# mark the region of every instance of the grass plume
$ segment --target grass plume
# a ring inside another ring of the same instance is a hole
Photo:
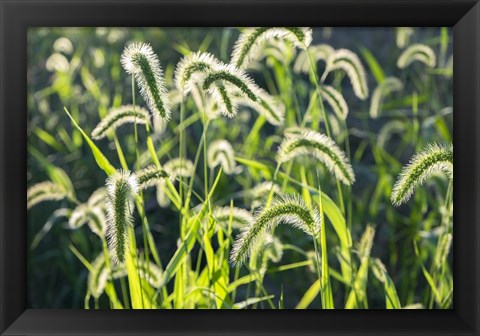
[[[408,201],[414,192],[416,187],[420,186],[436,172],[444,172],[449,179],[453,181],[453,145],[451,144],[446,146],[433,143],[426,146],[427,147],[412,157],[408,165],[403,168],[393,188],[391,196],[391,201],[393,205],[398,206]]]
[[[99,140],[107,136],[108,132],[115,129],[124,124],[129,123],[145,124],[149,122],[149,118],[148,111],[138,106],[126,105],[110,110],[106,117],[102,119],[92,132],[92,139]]]
[[[310,45],[312,38],[312,32],[310,28],[294,27],[259,27],[255,28],[248,28],[243,31],[235,44],[230,62],[239,68],[243,69],[247,68],[250,62],[255,59],[258,54],[259,50],[264,43],[275,38],[285,39],[291,42],[296,46],[301,48],[305,48]]]
[[[137,83],[140,89],[141,94],[145,100],[151,112],[158,115],[165,120],[169,120],[171,112],[169,105],[168,96],[163,76],[163,72],[157,56],[150,45],[145,43],[130,43],[125,49],[121,57],[121,63],[127,73],[134,75]]]
[[[309,207],[299,195],[295,195],[281,196],[274,198],[270,206],[262,208],[256,213],[254,222],[251,225],[244,227],[234,243],[230,259],[233,265],[241,265],[247,258],[250,254],[256,242],[265,232],[271,233],[277,225],[282,223],[289,224],[302,230],[313,238],[317,238],[320,232],[321,224],[321,217],[318,209]]]
[[[384,81],[377,86],[372,95],[370,109],[370,116],[373,118],[377,118],[379,114],[381,107],[382,99],[390,93],[395,91],[399,91],[403,89],[403,84],[398,78],[392,77],[386,77]]]
[[[282,163],[287,162],[301,156],[307,156],[314,157],[325,165],[330,172],[346,185],[351,185],[355,180],[355,176],[353,170],[344,153],[332,139],[323,134],[312,131],[306,130],[297,135],[287,136],[280,146],[277,155],[277,160]]]
[[[233,174],[236,169],[235,158],[235,154],[232,145],[228,141],[224,140],[216,140],[211,143],[208,149],[207,158],[208,166],[212,169],[220,165],[225,173],[226,174]]]
[[[144,168],[139,171],[135,173],[137,183],[139,190],[143,190],[156,185],[162,180],[169,177],[168,173],[164,169],[158,168],[154,165]]]
[[[345,120],[347,117],[349,111],[348,106],[345,100],[340,92],[339,92],[331,86],[326,85],[321,88],[321,92],[322,96],[327,102],[331,107],[334,112],[339,119]]]
[[[49,181],[45,181],[34,185],[27,190],[27,209],[29,209],[35,205],[45,201],[57,201],[61,200],[66,197],[66,193],[64,189],[59,185],[53,182]]]
[[[249,225],[253,222],[253,215],[247,210],[235,207],[230,207],[219,207],[215,208],[213,212],[213,216],[219,225],[220,224],[222,227],[227,228],[229,223],[231,222],[232,228],[239,229]]]
[[[369,94],[366,75],[365,70],[357,55],[351,51],[346,49],[338,49],[328,58],[327,65],[326,74],[335,70],[342,70],[346,73],[349,78],[353,88],[355,95],[362,100],[366,99]]]
[[[425,64],[429,67],[435,67],[436,63],[436,57],[431,47],[423,44],[414,44],[405,49],[399,57],[397,61],[397,65],[400,69],[404,69],[412,63],[416,61],[421,62]]]
[[[138,184],[135,176],[128,171],[124,171],[120,170],[111,175],[107,180],[107,188],[108,196],[107,203],[108,217],[107,232],[108,246],[113,260],[119,263],[124,263],[128,247],[128,230],[133,224],[132,211],[133,213],[133,200],[138,191]]]

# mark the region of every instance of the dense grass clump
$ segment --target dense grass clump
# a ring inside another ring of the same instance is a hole
[[[453,102],[452,31],[448,28],[365,28],[252,27],[231,28],[30,28],[28,35],[28,166],[27,177],[28,245],[28,308],[143,309],[447,309],[453,306],[452,244],[453,238]]]

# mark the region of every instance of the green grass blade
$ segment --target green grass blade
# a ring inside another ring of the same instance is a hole
[[[161,287],[168,283],[176,273],[184,261],[188,253],[190,252],[194,245],[199,226],[206,214],[208,209],[208,201],[212,196],[215,190],[220,178],[222,174],[222,169],[220,168],[216,178],[211,188],[207,198],[204,203],[199,213],[195,216],[191,218],[190,223],[191,221],[190,228],[184,240],[180,246],[174,254],[165,269],[161,283]]]
[[[93,142],[90,138],[76,122],[68,111],[66,107],[63,108],[71,120],[74,126],[78,129],[89,146],[91,150],[97,164],[105,173],[109,176],[115,172],[115,169],[110,163],[100,150]]]
[[[368,65],[377,83],[378,84],[382,83],[385,78],[385,76],[384,72],[382,68],[375,57],[369,50],[365,48],[361,48],[361,53],[364,59]]]

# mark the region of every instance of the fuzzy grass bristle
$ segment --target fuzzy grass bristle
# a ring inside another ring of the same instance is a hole
[[[27,210],[34,206],[42,202],[47,201],[58,201],[63,199],[66,197],[66,193],[64,189],[59,185],[53,182],[49,181],[45,181],[34,185],[27,190]]]
[[[320,233],[321,225],[321,217],[317,208],[310,208],[299,195],[294,194],[275,197],[270,206],[259,209],[255,215],[254,222],[250,225],[243,228],[237,238],[233,246],[230,259],[232,264],[237,265],[241,265],[247,258],[250,254],[258,238],[262,236],[265,232],[271,233],[277,225],[283,223],[291,225],[302,230],[313,238],[317,238]]]
[[[222,167],[225,174],[231,174],[235,173],[236,169],[235,157],[235,153],[232,146],[228,141],[224,140],[216,140],[211,143],[208,149],[207,158],[208,166],[212,169],[219,165]]]
[[[364,100],[368,97],[369,93],[366,74],[364,68],[357,55],[351,51],[347,49],[338,49],[328,58],[327,63],[326,74],[333,71],[338,70],[342,70],[346,73],[349,78],[353,88],[355,94],[359,99]]]
[[[144,43],[131,43],[125,48],[121,57],[121,63],[127,73],[134,75],[137,83],[140,89],[141,94],[145,100],[151,112],[158,115],[165,120],[169,120],[171,113],[169,105],[168,96],[161,66],[158,57],[154,52],[150,44]]]
[[[118,263],[124,263],[126,254],[128,251],[128,231],[133,225],[133,220],[132,216],[133,210],[133,201],[138,191],[138,183],[135,176],[128,171],[120,170],[111,175],[107,180],[107,194],[108,192],[107,209],[108,214],[107,221],[107,235],[108,245],[112,259]]]
[[[232,54],[231,63],[242,69],[246,69],[251,61],[256,58],[260,49],[264,43],[275,38],[290,40],[296,47],[305,48],[309,46],[312,40],[312,32],[310,28],[294,27],[258,27],[256,28],[248,28],[243,31],[235,44]]]
[[[332,139],[325,135],[312,131],[306,130],[297,135],[291,135],[285,138],[281,144],[277,153],[277,160],[282,163],[287,162],[301,156],[307,156],[315,158],[324,164],[330,172],[346,185],[351,185],[355,180],[355,176],[352,168],[345,154]]]
[[[399,57],[397,61],[397,66],[401,69],[405,68],[411,64],[416,61],[423,63],[429,67],[435,67],[436,63],[436,57],[434,52],[431,47],[423,44],[414,44],[405,49]]]
[[[441,145],[434,143],[428,145],[420,152],[414,155],[410,160],[409,164],[403,168],[393,188],[391,196],[391,201],[393,205],[398,206],[408,201],[414,192],[416,188],[424,183],[436,172],[444,172],[449,179],[453,181],[453,145]]]
[[[403,89],[403,84],[398,78],[392,77],[386,77],[384,81],[377,86],[372,95],[370,108],[369,113],[370,113],[370,117],[374,118],[374,119],[378,117],[381,107],[382,99],[386,96],[392,92],[399,91]]]
[[[138,106],[128,105],[115,108],[110,110],[106,117],[102,119],[92,132],[92,139],[99,140],[107,136],[108,132],[114,130],[120,126],[127,123],[131,123],[144,124],[149,123],[149,115],[148,111]]]

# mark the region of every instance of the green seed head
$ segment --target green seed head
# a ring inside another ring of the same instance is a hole
[[[213,212],[213,216],[217,223],[226,229],[229,225],[231,223],[232,228],[236,229],[240,229],[251,224],[253,221],[253,215],[247,210],[235,207],[217,207]]]
[[[158,168],[152,165],[137,172],[136,173],[136,180],[138,184],[138,188],[142,190],[152,187],[158,184],[160,181],[169,177],[168,173],[164,169]]]
[[[397,65],[400,69],[404,69],[412,63],[416,61],[426,64],[429,67],[435,67],[436,63],[436,57],[431,47],[421,44],[414,44],[405,49],[398,59]]]
[[[336,70],[342,70],[346,73],[350,80],[355,94],[357,97],[363,100],[367,98],[369,93],[367,83],[367,79],[366,74],[364,68],[357,55],[351,51],[346,49],[338,49],[328,58],[327,63],[326,73]]]
[[[224,140],[216,140],[211,143],[208,149],[207,158],[208,166],[212,169],[220,165],[222,166],[223,170],[226,174],[232,174],[236,172],[235,154],[232,145],[228,141]]]
[[[59,185],[49,181],[44,182],[40,183],[34,185],[27,190],[27,209],[29,209],[35,205],[42,202],[47,201],[57,201],[62,199],[66,197],[66,193],[64,189]]]
[[[128,230],[133,224],[132,211],[133,213],[133,202],[138,190],[138,184],[136,178],[128,171],[122,171],[120,170],[111,175],[107,180],[107,191],[108,195],[107,206],[108,213],[107,232],[108,245],[113,260],[119,263],[124,263],[126,254],[128,249]]]
[[[121,58],[122,65],[127,73],[134,75],[140,90],[141,94],[145,100],[151,112],[158,115],[165,120],[169,120],[171,112],[170,110],[168,96],[164,81],[163,74],[158,58],[149,44],[141,43],[130,43],[125,49]]]
[[[244,227],[234,243],[230,259],[233,264],[238,265],[243,263],[250,254],[257,240],[265,233],[271,233],[277,225],[283,223],[291,225],[302,230],[309,235],[315,238],[320,234],[321,222],[321,217],[317,208],[310,208],[300,196],[296,195],[285,196],[287,195],[274,198],[270,206],[262,208],[256,213],[254,221],[251,225]]]
[[[346,185],[351,185],[355,180],[355,176],[353,170],[344,153],[332,139],[323,134],[308,130],[297,129],[293,129],[282,143],[279,148],[277,155],[277,160],[282,163],[292,160],[298,157],[306,155],[315,158],[324,164],[330,172]]]
[[[230,63],[241,69],[246,69],[251,61],[257,58],[260,50],[264,43],[272,40],[276,38],[284,39],[290,41],[296,46],[301,48],[305,48],[310,45],[312,38],[312,32],[310,28],[294,27],[259,27],[257,28],[249,28],[244,30],[235,44]]]
[[[392,190],[391,201],[393,205],[398,206],[407,201],[412,195],[416,188],[424,183],[435,173],[442,172],[446,174],[449,179],[453,181],[453,145],[442,146],[434,143],[429,145],[419,153],[412,157],[409,164],[403,168]]]
[[[92,138],[98,140],[106,137],[109,131],[114,130],[120,126],[127,123],[131,123],[144,124],[149,123],[148,111],[138,106],[128,105],[126,106],[122,106],[118,108],[112,109],[107,115],[96,127],[92,132]]]

